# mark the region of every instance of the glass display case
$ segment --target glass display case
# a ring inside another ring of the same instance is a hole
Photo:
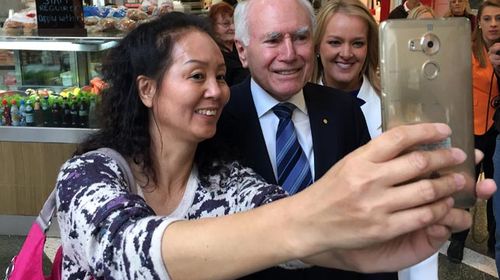
[[[78,101],[78,96],[91,84],[94,78],[99,78],[100,74],[102,57],[108,49],[116,45],[122,36],[118,34],[109,35],[104,33],[85,37],[49,37],[37,36],[36,31],[22,32],[18,34],[0,32],[0,102],[4,103],[0,109],[0,117],[4,116],[3,108],[12,102],[16,103],[21,99],[24,105],[42,96],[47,100],[52,100],[51,106],[57,103],[57,99]],[[0,168],[4,176],[0,176],[0,188],[2,192],[0,199],[0,221],[7,216],[32,216],[36,215],[45,199],[53,188],[58,170],[63,162],[68,159],[75,150],[77,144],[98,128],[87,128],[79,123],[63,125],[37,124],[29,126],[0,125]],[[67,99],[61,96],[68,92]],[[29,121],[26,114],[25,122]],[[39,95],[33,95],[36,91]]]
[[[97,106],[98,94],[92,87],[93,81],[100,80],[101,68],[101,62],[106,50],[116,45],[121,36],[117,34],[111,36],[105,33],[84,37],[51,37],[37,36],[36,30],[28,33],[21,31],[17,34],[0,32],[0,131],[0,141],[7,139],[13,141],[11,128],[20,128],[24,126],[78,128],[96,128],[95,123],[89,124],[89,111]],[[36,131],[36,138],[51,139],[56,135],[60,135],[64,139],[76,139],[80,137],[64,137],[67,131],[73,131],[69,134],[87,134],[90,130],[70,129],[63,129],[53,133],[48,129],[48,137],[43,137],[45,130],[36,130],[26,128],[25,131]],[[33,116],[26,114],[17,118],[12,112],[14,102],[16,106],[15,111],[19,111],[21,104],[34,108]],[[88,117],[85,121],[81,116],[80,121],[70,120],[75,114]],[[5,118],[6,106],[10,108],[11,118]],[[65,121],[65,113],[72,114],[69,121]],[[29,134],[16,132],[16,136]],[[75,112],[68,112],[72,107]],[[27,119],[34,119],[32,123]]]

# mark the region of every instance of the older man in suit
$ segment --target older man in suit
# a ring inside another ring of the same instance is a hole
[[[231,87],[231,100],[226,106],[219,122],[218,135],[241,151],[243,162],[251,167],[269,182],[281,185],[291,194],[301,190],[320,177],[340,159],[369,140],[369,135],[363,115],[356,100],[351,96],[323,86],[307,83],[312,72],[314,60],[314,52],[312,39],[314,16],[313,10],[308,0],[253,0],[240,2],[235,11],[236,44],[242,64],[250,70],[251,76],[242,83]],[[346,271],[314,267],[309,269],[293,270],[274,268],[246,277],[246,279],[397,279],[397,273],[369,275]],[[285,147],[293,146],[293,142],[300,144],[289,156],[288,149],[280,147],[284,141]],[[292,140],[279,138],[288,133],[294,135]],[[291,132],[286,132],[285,121],[291,122]],[[283,117],[283,111],[288,111],[288,117]]]
[[[421,4],[420,0],[406,0],[400,5],[393,9],[390,13],[388,17],[390,19],[396,19],[407,18],[408,15],[410,10],[420,5]]]

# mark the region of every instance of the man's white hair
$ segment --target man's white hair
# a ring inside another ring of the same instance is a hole
[[[234,12],[235,34],[235,40],[242,42],[244,46],[248,46],[250,41],[249,24],[249,14],[250,6],[253,0],[241,0],[237,5]],[[312,29],[311,32],[314,30],[315,23],[315,19],[314,10],[311,4],[308,0],[295,0],[304,7],[304,9],[308,12]],[[268,0],[271,1],[280,1],[278,0]]]

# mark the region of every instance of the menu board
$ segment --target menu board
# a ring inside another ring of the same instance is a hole
[[[55,36],[60,35],[67,35],[73,33],[80,36],[82,32],[85,32],[84,26],[83,7],[83,0],[36,0],[37,20],[39,33],[48,33]]]

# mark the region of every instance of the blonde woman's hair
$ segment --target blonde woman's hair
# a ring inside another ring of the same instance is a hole
[[[496,7],[500,8],[500,0],[485,0],[481,5],[478,10],[476,24],[473,35],[472,40],[472,51],[475,58],[479,60],[480,67],[485,68],[487,64],[487,60],[483,53],[484,49],[490,46],[486,46],[486,42],[484,42],[482,30],[479,25],[481,21],[482,14],[485,7]]]
[[[469,0],[462,0],[465,1],[465,5],[464,16],[472,14],[471,7],[470,9],[470,4]],[[444,17],[453,17],[454,15],[451,8],[452,2],[454,0],[449,0],[448,9],[448,10],[444,15]]]
[[[409,19],[420,19],[420,18],[423,14],[427,13],[431,14],[432,18],[436,18],[436,16],[432,8],[428,6],[424,5],[420,5],[410,10],[407,17]]]
[[[378,74],[379,58],[378,24],[366,6],[360,0],[332,0],[323,5],[316,17],[316,26],[313,38],[316,52],[319,53],[319,46],[325,33],[326,27],[334,14],[339,13],[347,15],[360,17],[368,26],[367,47],[367,56],[361,71],[360,76],[365,75],[377,93],[380,94],[380,78]],[[318,54],[318,58],[315,62],[315,66],[311,81],[315,83],[321,79],[323,74],[323,66]]]

